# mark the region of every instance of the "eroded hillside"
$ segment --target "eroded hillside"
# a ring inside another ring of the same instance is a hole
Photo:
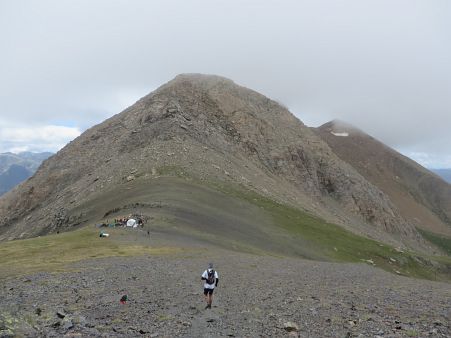
[[[378,187],[387,195],[400,211],[403,217],[416,226],[420,228],[442,234],[451,235],[451,186],[430,171],[392,149],[360,130],[340,121],[334,121],[319,127],[316,131],[321,137],[341,159],[345,161],[358,170],[361,175]]]

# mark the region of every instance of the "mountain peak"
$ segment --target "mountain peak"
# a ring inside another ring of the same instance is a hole
[[[209,82],[211,83],[216,82],[225,82],[234,83],[233,81],[225,77],[218,75],[213,74],[193,73],[183,73],[179,74],[172,80],[170,82],[188,81],[193,82],[204,82],[202,83]]]
[[[159,88],[159,90],[176,87],[182,87],[188,85],[197,87],[198,89],[207,90],[217,86],[239,86],[231,80],[225,77],[217,75],[212,74],[192,73],[181,73],[165,84]]]

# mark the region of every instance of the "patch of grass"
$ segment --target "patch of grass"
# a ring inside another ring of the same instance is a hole
[[[112,324],[120,324],[124,322],[125,321],[121,318],[116,318],[112,320],[111,323]]]
[[[447,255],[451,256],[451,238],[443,235],[437,234],[418,228],[417,229],[425,239],[426,239],[444,251]]]
[[[14,331],[16,326],[20,324],[20,318],[13,317],[12,315],[6,312],[0,312],[0,335],[3,336],[7,336],[5,337],[11,336],[15,337]]]
[[[172,319],[173,317],[171,315],[165,314],[161,314],[158,316],[158,320],[161,321],[167,321]]]
[[[186,175],[186,173],[184,169],[180,166],[173,165],[170,165],[166,166],[162,166],[157,168],[157,172],[159,175],[166,176],[185,177]]]
[[[362,321],[369,321],[373,320],[373,316],[372,315],[368,313],[365,313],[362,315],[361,316]]]
[[[75,231],[23,240],[18,240],[0,243],[0,278],[25,274],[38,271],[43,271],[56,272],[65,270],[66,266],[71,263],[87,259],[116,256],[157,255],[177,253],[183,250],[179,248],[167,247],[159,247],[153,248],[148,246],[138,245],[132,245],[115,241],[112,237],[104,238],[100,238],[98,229],[91,227],[87,227]],[[107,232],[119,234],[126,229],[109,229]]]
[[[418,331],[413,329],[409,329],[406,331],[406,335],[409,337],[418,337],[419,335]]]

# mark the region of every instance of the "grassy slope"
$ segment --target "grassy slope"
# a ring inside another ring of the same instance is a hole
[[[144,245],[126,244],[117,240],[110,240],[110,238],[99,238],[99,230],[93,227],[86,227],[81,229],[69,232],[30,239],[13,241],[0,244],[0,276],[5,277],[40,271],[50,271],[55,272],[64,270],[69,263],[80,261],[85,259],[89,259],[112,256],[130,256],[148,254],[167,254],[182,251],[182,248],[163,247],[153,248]],[[114,231],[114,236],[118,239],[125,234],[125,229],[109,229],[108,232]]]
[[[331,224],[293,208],[285,206],[238,186],[202,182],[182,177],[163,177],[158,179],[136,180],[119,187],[121,193],[106,192],[89,201],[85,207],[91,226],[80,230],[62,234],[0,244],[0,275],[13,275],[22,271],[61,270],[67,263],[98,257],[169,253],[177,251],[174,247],[151,248],[148,242],[130,238],[125,230],[116,229],[108,239],[99,239],[98,230],[91,225],[101,220],[108,210],[118,210],[108,215],[109,219],[138,211],[153,216],[149,223],[151,231],[161,232],[177,240],[172,242],[175,247],[189,247],[193,243],[218,246],[228,249],[263,254],[301,257],[318,260],[344,262],[365,262],[392,272],[398,272],[405,275],[431,279],[451,279],[451,257],[427,257],[411,252],[400,252],[386,245],[351,233],[336,225]],[[134,203],[141,203],[136,209],[129,206]],[[156,201],[163,206],[155,208]]]
[[[422,229],[418,229],[418,230],[422,235],[425,238],[434,244],[445,252],[450,256],[451,256],[451,238],[443,235],[433,233]]]
[[[247,192],[223,187],[223,190],[238,197],[252,202],[271,214],[276,224],[286,229],[293,235],[314,244],[315,250],[319,251],[330,260],[342,262],[366,262],[370,260],[377,266],[391,272],[396,272],[409,276],[430,279],[451,279],[451,257],[435,256],[426,256],[413,252],[402,252],[392,247],[364,237],[356,235],[334,224],[328,223],[294,208],[285,206],[251,192]],[[440,243],[446,243],[448,250],[451,242],[438,237],[431,242],[443,247]],[[425,237],[430,240],[435,234],[429,233],[430,237]]]

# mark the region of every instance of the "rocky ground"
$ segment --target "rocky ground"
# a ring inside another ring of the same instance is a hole
[[[363,264],[339,264],[308,261],[297,259],[249,255],[211,249],[194,249],[180,254],[137,257],[112,257],[81,262],[71,266],[69,271],[61,273],[42,273],[0,280],[0,337],[26,336],[67,337],[175,337],[279,337],[283,336],[306,337],[451,337],[451,288],[449,284],[407,278],[390,274]],[[209,261],[214,263],[220,276],[219,285],[215,292],[213,308],[205,310],[200,276]],[[127,304],[121,304],[119,300],[125,293],[128,297]]]

